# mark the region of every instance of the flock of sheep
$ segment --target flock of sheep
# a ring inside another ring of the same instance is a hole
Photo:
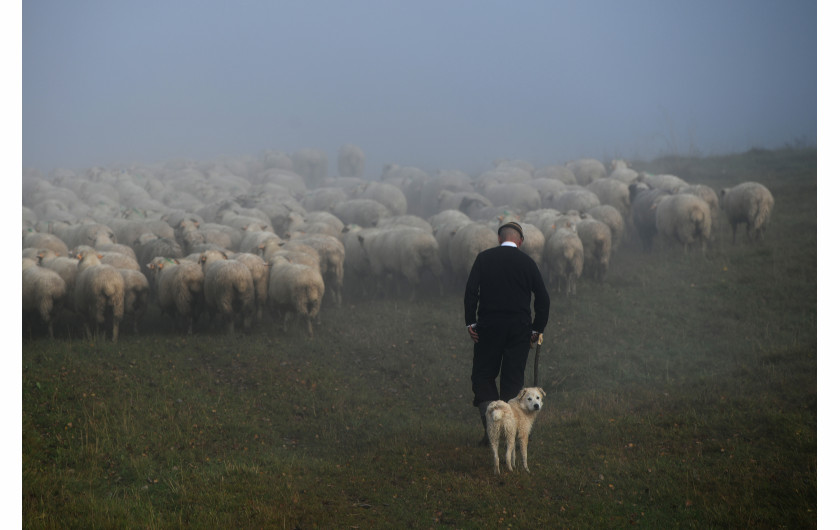
[[[338,153],[338,177],[328,177],[328,157],[322,150],[302,149],[290,155],[272,150],[259,157],[225,158],[207,162],[173,161],[157,166],[138,165],[123,169],[90,168],[82,172],[56,168],[47,178],[36,171],[23,172],[23,307],[25,330],[42,325],[52,337],[55,320],[63,314],[74,314],[83,319],[88,337],[104,328],[115,342],[124,321],[136,332],[149,305],[155,306],[185,333],[192,333],[201,318],[223,325],[229,333],[269,318],[282,322],[284,330],[291,315],[303,321],[311,337],[324,298],[340,307],[346,278],[357,296],[379,296],[398,291],[413,299],[423,277],[435,282],[439,289],[462,287],[478,252],[497,245],[496,226],[510,219],[518,220],[526,233],[522,249],[540,265],[550,289],[573,296],[577,279],[585,275],[601,282],[608,272],[610,259],[630,226],[649,251],[656,237],[705,252],[716,212],[723,211],[732,226],[733,242],[739,224],[746,224],[749,239],[761,239],[773,209],[773,195],[763,185],[749,181],[718,193],[704,185],[692,185],[675,176],[639,173],[618,159],[609,168],[596,159],[583,159],[539,169],[524,161],[497,161],[494,168],[475,177],[458,170],[442,170],[432,175],[414,167],[386,166],[379,180],[364,180],[365,154],[356,146],[347,144]]]

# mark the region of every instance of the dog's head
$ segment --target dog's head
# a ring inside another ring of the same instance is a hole
[[[542,388],[536,387],[529,387],[522,389],[517,397],[521,405],[527,410],[532,412],[539,411],[543,406],[544,399],[546,394]]]

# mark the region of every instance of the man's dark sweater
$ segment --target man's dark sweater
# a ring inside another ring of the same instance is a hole
[[[531,293],[534,293],[534,318],[531,330],[542,333],[547,323],[550,302],[548,293],[536,264],[531,257],[515,247],[499,246],[480,252],[476,258],[467,282],[464,301],[465,311],[465,325],[476,323],[476,310],[481,325],[516,321],[526,324],[531,322]]]

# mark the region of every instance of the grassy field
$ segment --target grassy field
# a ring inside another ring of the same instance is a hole
[[[482,434],[470,388],[471,344],[463,327],[462,286],[456,285],[443,297],[427,293],[412,303],[393,297],[370,300],[347,298],[343,307],[325,306],[315,338],[265,322],[251,333],[229,337],[211,328],[189,338],[170,332],[153,310],[138,335],[124,332],[118,342],[24,337],[22,351],[22,507],[24,528],[477,528],[496,527],[799,528],[817,527],[817,175],[815,150],[756,151],[725,157],[663,159],[636,166],[719,188],[754,179],[768,185],[777,201],[765,243],[732,245],[728,225],[721,222],[706,259],[658,244],[648,255],[633,241],[618,249],[604,284],[581,281],[572,300],[552,293],[552,311],[541,356],[541,385],[548,394],[528,447],[530,475],[521,470],[494,477],[489,449],[476,445]],[[56,326],[58,338],[77,333],[67,324]]]

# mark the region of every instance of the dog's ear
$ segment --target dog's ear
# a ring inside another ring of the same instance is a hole
[[[527,388],[523,388],[519,393],[517,396],[517,399],[521,399],[525,396]]]
[[[542,388],[538,387],[537,389],[543,399],[545,398],[546,394],[544,390]]]

